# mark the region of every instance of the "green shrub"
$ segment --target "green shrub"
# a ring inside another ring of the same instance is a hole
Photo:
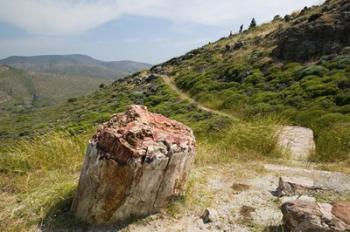
[[[316,129],[317,131],[321,131],[325,129],[331,128],[334,124],[339,123],[345,123],[350,122],[350,116],[345,115],[340,113],[329,113],[320,117],[319,119],[315,120]]]
[[[337,94],[335,98],[335,102],[338,106],[342,106],[345,105],[350,104],[350,92],[346,92],[344,93],[339,93],[338,96]]]
[[[243,153],[247,153],[251,152],[257,155],[264,156],[272,156],[281,155],[276,149],[276,147],[278,136],[276,129],[279,125],[283,124],[281,118],[272,117],[262,118],[246,122],[242,122],[234,124],[227,131],[224,138],[221,140],[220,144],[228,149],[233,149],[239,151]]]
[[[265,92],[260,92],[254,95],[253,98],[253,102],[256,103],[265,103],[273,101],[278,101],[279,95],[278,93],[267,91],[263,91]]]
[[[298,79],[300,79],[306,76],[313,75],[315,75],[321,77],[327,74],[329,70],[326,68],[322,66],[318,65],[312,65],[314,66],[310,66],[298,71],[297,73]]]
[[[323,110],[304,110],[306,111],[301,111],[297,113],[295,119],[298,124],[305,127],[309,127],[314,129],[316,127],[315,125],[315,121],[327,113]]]
[[[333,161],[350,160],[350,123],[335,123],[335,124],[319,133],[318,138],[316,142],[317,146],[317,152],[312,159],[319,161],[327,161],[325,162]]]
[[[246,100],[246,98],[245,96],[241,94],[235,93],[225,99],[222,104],[220,108],[223,109],[233,109],[240,110],[239,107],[241,107],[245,104]]]
[[[337,94],[338,90],[336,85],[333,83],[322,83],[320,79],[312,79],[314,80],[309,80],[302,83],[302,86],[305,90],[308,95],[313,98],[315,97],[329,95],[333,95]]]

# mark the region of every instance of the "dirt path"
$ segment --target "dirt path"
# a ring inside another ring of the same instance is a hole
[[[315,144],[313,136],[313,131],[307,128],[292,126],[285,126],[282,127],[278,142],[281,148],[282,149],[290,154],[292,160],[301,161],[307,161],[309,157],[315,149]],[[206,107],[196,101],[176,87],[172,80],[169,76],[164,75],[160,75],[163,80],[173,91],[177,93],[182,100],[186,100],[195,105],[202,110],[223,116],[231,118],[233,120],[238,121],[238,119],[231,115],[223,112]]]
[[[163,80],[171,89],[177,93],[182,100],[186,100],[193,104],[194,104],[199,108],[204,111],[210,112],[216,114],[226,117],[230,118],[233,120],[237,121],[239,120],[235,117],[229,114],[203,106],[203,105],[196,101],[176,87],[176,86],[172,81],[170,77],[165,75],[160,75]]]

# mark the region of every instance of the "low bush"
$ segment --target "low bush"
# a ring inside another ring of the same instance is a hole
[[[316,143],[317,143],[317,152],[312,158],[313,160],[318,161],[332,162],[337,161],[350,160],[350,123],[336,123],[326,130],[319,133]]]
[[[303,77],[311,75],[315,75],[321,77],[327,74],[329,70],[326,68],[322,66],[318,65],[313,65],[315,66],[310,66],[303,69],[297,72],[297,75],[299,79],[303,78]]]
[[[277,141],[278,137],[278,125],[282,125],[285,120],[281,118],[277,117],[266,117],[262,118],[256,118],[250,121],[235,123],[231,127],[227,129],[227,133],[225,133],[225,137],[221,140],[220,145],[225,149],[231,149],[236,151],[240,154],[249,154],[249,153],[258,157],[278,157],[281,155],[276,148]]]

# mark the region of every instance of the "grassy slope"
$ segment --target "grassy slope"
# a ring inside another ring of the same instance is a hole
[[[42,125],[48,125],[56,129],[63,125],[61,129],[69,132],[50,132],[26,141],[13,143],[3,149],[0,159],[0,196],[1,202],[7,202],[11,204],[0,204],[0,231],[26,231],[35,230],[37,225],[43,225],[47,230],[63,229],[67,231],[73,231],[86,226],[75,220],[69,212],[72,195],[76,187],[86,142],[93,132],[92,126],[109,118],[112,112],[123,111],[131,103],[146,104],[152,111],[164,114],[190,125],[194,130],[199,144],[196,165],[199,167],[207,165],[223,164],[243,162],[254,158],[255,160],[270,156],[275,147],[276,137],[272,131],[276,123],[276,119],[268,119],[252,122],[241,122],[237,124],[229,118],[203,111],[193,104],[180,98],[159,78],[155,78],[150,81],[135,76],[107,87],[103,90],[84,98],[80,98],[76,101],[43,111],[34,112],[25,120],[29,129],[34,118],[40,118]],[[195,205],[202,201],[202,191],[200,197],[193,199],[193,193],[196,183],[191,180],[188,196],[185,201],[176,203],[176,207],[185,205]],[[173,204],[169,210],[170,215],[174,213]],[[47,127],[42,127],[40,131],[51,130]]]
[[[264,24],[256,28],[248,30],[241,34],[230,36],[190,52],[184,56],[172,60],[153,69],[172,78],[173,78],[177,86],[197,101],[210,108],[223,111],[242,118],[253,118],[268,115],[282,115],[288,118],[295,124],[312,128],[316,134],[319,153],[314,158],[320,160],[350,159],[350,90],[350,50],[346,47],[336,55],[320,55],[303,61],[296,59],[277,59],[274,55],[274,50],[277,46],[280,34],[293,27],[300,31],[309,24],[310,19],[321,12],[325,7],[314,7],[301,13],[296,12],[291,16],[292,20],[288,21],[278,18],[272,22]],[[334,19],[339,11],[339,7],[347,1],[328,1],[328,8],[336,7],[335,13],[327,10],[323,12],[319,24],[335,23]],[[305,33],[314,30],[309,26]],[[300,42],[305,38],[301,37]]]
[[[326,161],[349,160],[350,94],[349,90],[350,76],[350,50],[345,48],[335,56],[319,56],[305,62],[293,60],[279,60],[274,57],[273,52],[278,43],[279,33],[294,27],[298,28],[309,24],[309,18],[325,8],[334,8],[339,3],[347,2],[343,0],[332,0],[324,7],[315,7],[299,13],[293,13],[289,21],[278,18],[274,21],[246,31],[241,34],[233,35],[190,52],[184,56],[173,59],[152,69],[153,72],[165,74],[173,79],[179,89],[188,94],[197,101],[210,108],[228,113],[238,117],[251,119],[273,115],[283,116],[298,125],[310,127],[316,132],[318,152],[314,159]],[[198,116],[196,111],[179,103],[175,93],[171,93],[172,98],[168,98],[171,90],[165,86],[160,79],[152,80],[153,88],[147,89],[148,83],[129,81],[139,77],[135,75],[113,85],[100,90],[88,96],[80,98],[75,101],[44,109],[22,114],[1,117],[0,124],[0,141],[10,140],[19,136],[55,129],[67,129],[73,133],[79,133],[88,129],[106,119],[113,113],[125,109],[126,105],[133,103],[140,103],[148,105],[153,110],[181,120],[197,129],[214,123],[201,115],[210,115],[203,112]],[[326,10],[324,14],[328,20],[333,17],[333,13]],[[199,133],[207,129],[198,129]],[[321,21],[321,25],[326,22]]]

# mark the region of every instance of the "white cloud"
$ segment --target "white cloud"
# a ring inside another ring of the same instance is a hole
[[[55,35],[78,34],[97,27],[109,21],[117,19],[123,15],[134,15],[160,18],[170,20],[177,23],[197,23],[207,25],[224,25],[230,22],[255,17],[262,21],[266,21],[274,14],[285,14],[293,10],[309,5],[320,3],[322,0],[229,0],[0,0],[0,21],[10,23],[19,27],[33,34],[50,35]]]
[[[30,32],[36,34],[53,35],[57,34],[61,35],[68,34],[77,34],[99,26],[118,17],[121,13],[116,2],[114,1],[92,1],[82,0],[78,1],[58,0],[0,0],[0,20],[6,22],[13,24]]]

